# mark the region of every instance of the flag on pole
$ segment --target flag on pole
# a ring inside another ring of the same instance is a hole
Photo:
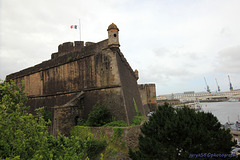
[[[77,25],[71,25],[70,28],[73,29],[77,29]]]

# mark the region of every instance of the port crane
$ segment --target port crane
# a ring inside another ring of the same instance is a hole
[[[230,80],[230,76],[228,74],[229,83],[230,87],[230,91],[234,91],[233,90],[232,84]]]
[[[218,90],[218,92],[222,91],[220,90],[220,86],[219,86],[216,78],[215,78]]]
[[[211,92],[206,80],[205,76],[204,78],[207,89],[207,91],[210,95],[211,93]]]

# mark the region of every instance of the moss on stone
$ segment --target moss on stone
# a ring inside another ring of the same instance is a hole
[[[91,128],[90,127],[82,126],[74,126],[76,127],[72,127],[70,134],[71,132],[71,136],[74,136],[78,137],[82,140],[84,140],[87,136],[91,135],[92,137]]]

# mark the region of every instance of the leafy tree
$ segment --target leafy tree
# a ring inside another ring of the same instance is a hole
[[[94,139],[89,135],[83,140],[77,137],[66,137],[61,134],[56,138],[49,134],[47,130],[49,124],[51,123],[49,119],[44,118],[45,114],[46,115],[44,107],[37,109],[37,115],[33,115],[28,113],[28,107],[26,107],[27,97],[25,93],[23,92],[24,88],[24,84],[22,82],[20,90],[14,82],[9,83],[5,82],[0,83],[0,159],[70,159],[83,159],[88,157],[93,158],[100,154],[106,147],[106,141],[98,141]]]
[[[0,85],[0,131],[1,129],[0,136],[0,152],[1,158],[5,158],[9,157],[13,158],[17,156],[23,159],[27,159],[30,157],[34,157],[38,155],[43,155],[42,151],[44,151],[47,143],[47,138],[46,138],[48,134],[47,129],[47,122],[40,115],[41,109],[38,110],[38,114],[36,117],[31,114],[28,114],[27,111],[28,107],[25,106],[27,99],[26,95],[23,91],[24,89],[24,85],[22,82],[22,87],[19,89],[15,83],[7,83],[5,82]]]
[[[46,159],[57,159],[55,160],[62,159],[77,160],[77,159],[81,160],[87,158],[93,159],[100,155],[101,152],[104,151],[107,145],[106,141],[102,140],[98,140],[94,139],[92,134],[90,132],[83,140],[79,137],[75,136],[67,137],[60,134],[59,134],[57,138],[52,137],[54,136],[49,136],[48,139],[48,158]]]
[[[110,112],[107,108],[106,106],[102,105],[101,105],[97,103],[98,104],[94,105],[93,109],[89,115],[88,118],[87,122],[86,122],[88,126],[102,126],[112,121],[112,117]]]
[[[132,159],[167,159],[171,160],[184,159],[188,159],[190,154],[204,153],[229,154],[234,143],[231,141],[232,137],[229,130],[222,129],[220,124],[215,116],[210,113],[198,112],[195,111],[186,107],[182,109],[176,109],[176,110],[167,104],[163,105],[164,106],[159,106],[155,114],[153,114],[149,121],[144,123],[141,129],[142,134],[139,137],[139,151],[133,152],[130,148],[129,154]]]

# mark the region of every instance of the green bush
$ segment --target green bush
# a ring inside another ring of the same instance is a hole
[[[43,112],[42,110],[42,115],[45,121],[48,122],[50,120],[51,122],[51,119],[52,113],[46,109],[48,108],[46,107],[45,106]]]
[[[86,149],[85,150],[87,154],[87,155],[90,159],[94,159],[99,155],[100,155],[101,152],[104,151],[107,146],[107,142],[104,140],[88,139],[85,144]]]
[[[73,60],[73,58],[72,57],[68,57],[68,62],[72,62]]]
[[[48,147],[47,149],[51,156],[45,159],[75,159],[86,159],[87,157],[91,159],[95,159],[96,157],[100,155],[100,153],[104,151],[107,145],[106,141],[102,140],[97,140],[93,138],[92,134],[90,134],[86,135],[85,139],[81,139],[81,138],[76,136],[66,137],[60,134],[59,134],[57,138],[52,137],[54,136],[49,136],[48,141]]]
[[[97,103],[93,108],[92,112],[89,115],[88,119],[86,123],[89,126],[102,126],[112,121],[112,117],[110,112],[107,108],[106,106],[102,105],[101,105]]]
[[[47,123],[39,113],[35,116],[27,113],[28,107],[26,107],[27,100],[27,96],[24,92],[24,84],[23,82],[20,89],[14,82],[9,83],[5,82],[0,84],[0,159],[13,158],[18,156],[22,159],[29,159],[34,157],[41,153],[45,152],[45,147],[47,144],[46,138],[48,134],[47,129]]]
[[[122,120],[119,121],[115,121],[105,124],[104,126],[118,127],[127,127],[128,126],[126,122]]]
[[[87,126],[86,121],[80,118],[77,118],[76,120],[77,126]]]
[[[113,128],[113,135],[112,136],[114,140],[117,136],[117,138],[122,138],[123,134],[123,128]]]
[[[131,126],[133,126],[140,125],[144,118],[143,116],[134,116],[133,121],[132,119]]]
[[[93,133],[92,135],[90,127],[82,126],[76,126],[71,129],[71,136],[84,142],[83,146],[84,148],[84,153],[87,153],[87,155],[90,159],[94,159],[95,158],[103,151],[104,151],[107,146],[107,142],[104,140],[98,140],[93,138]]]
[[[81,139],[82,140],[86,139],[86,138],[90,133],[91,135],[91,131],[90,127],[84,126],[76,126],[72,127],[70,132],[71,136],[77,137]]]

